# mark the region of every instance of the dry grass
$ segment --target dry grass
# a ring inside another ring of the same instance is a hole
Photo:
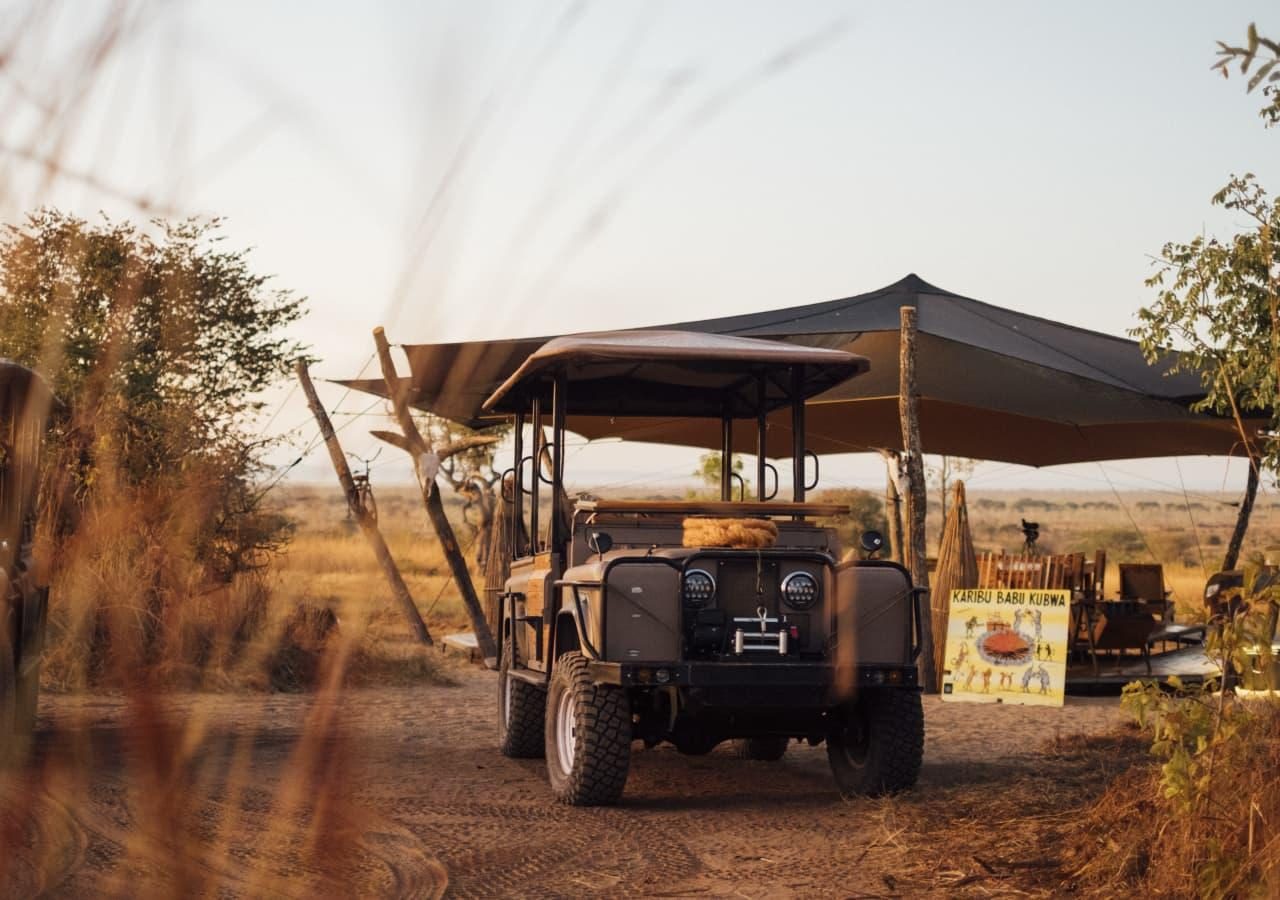
[[[912,793],[875,802],[881,836],[874,846],[889,850],[877,858],[887,896],[973,897],[1006,896],[1056,897],[1076,891],[1065,837],[1074,833],[1083,812],[1093,809],[1113,781],[1132,771],[1149,773],[1151,764],[1146,742],[1132,729],[1113,734],[1059,736],[1041,748],[1030,748],[1021,762],[991,764],[991,770],[974,772],[955,783],[929,792],[926,800]]]
[[[298,524],[294,539],[272,568],[273,594],[287,605],[296,603],[331,608],[343,619],[368,617],[375,629],[389,637],[403,621],[392,605],[392,595],[367,543],[347,517],[343,498],[336,484],[278,488],[278,508]],[[437,541],[428,523],[416,488],[400,487],[377,490],[379,526],[433,637],[467,628],[466,614]],[[471,548],[475,530],[460,522],[460,507],[446,491],[446,506],[465,552]],[[475,567],[473,554],[466,552],[475,584],[482,587],[482,574]]]
[[[1274,897],[1280,895],[1280,791],[1276,777],[1280,770],[1280,706],[1271,701],[1251,701],[1255,713],[1240,732],[1219,747],[1213,787],[1202,809],[1190,815],[1173,799],[1166,798],[1158,767],[1152,764],[1137,767],[1116,779],[1085,814],[1077,818],[1063,835],[1069,885],[1086,896],[1109,897],[1124,894],[1153,897]]]

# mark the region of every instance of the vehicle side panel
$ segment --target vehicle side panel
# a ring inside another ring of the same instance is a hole
[[[606,586],[607,596],[605,611],[605,639],[602,651],[606,659],[621,661],[672,661],[681,659],[681,588],[679,571],[673,567],[659,564],[622,562],[610,568]]]
[[[849,649],[845,641],[851,638],[852,659],[842,657],[842,664],[864,665],[868,664],[911,665],[911,653],[913,596],[910,575],[899,565],[882,561],[853,561],[837,565],[836,577],[838,632],[840,645]]]

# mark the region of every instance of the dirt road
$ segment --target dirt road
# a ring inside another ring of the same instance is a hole
[[[1054,856],[1054,822],[1089,799],[1132,752],[1080,751],[1070,735],[1111,731],[1122,721],[1116,699],[1070,699],[1065,710],[947,705],[928,697],[925,769],[919,789],[896,800],[842,802],[834,792],[823,749],[794,746],[778,764],[735,760],[723,748],[702,758],[683,757],[670,748],[636,750],[623,804],[613,809],[569,809],[551,802],[541,761],[507,761],[494,749],[495,676],[469,667],[457,670],[458,686],[345,691],[335,711],[337,735],[307,749],[299,739],[320,715],[314,695],[186,695],[164,699],[160,717],[115,696],[49,697],[42,712],[38,752],[25,787],[0,808],[14,854],[0,870],[5,897],[44,890],[53,895],[165,893],[214,884],[217,896],[349,894],[487,896],[951,896],[986,879],[985,889],[1037,889],[998,861],[1016,861],[1029,872]],[[279,822],[294,821],[299,833],[281,837]]]

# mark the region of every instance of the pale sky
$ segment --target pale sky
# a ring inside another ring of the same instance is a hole
[[[225,216],[230,242],[252,248],[255,268],[310,299],[311,314],[297,332],[320,358],[317,377],[354,376],[371,353],[370,329],[383,323],[394,343],[493,338],[662,323],[814,302],[871,290],[914,272],[936,285],[989,303],[1121,335],[1153,295],[1142,283],[1162,242],[1230,231],[1233,224],[1207,202],[1232,173],[1251,171],[1280,191],[1280,133],[1266,132],[1256,114],[1262,99],[1210,72],[1216,39],[1239,43],[1250,20],[1265,34],[1280,34],[1275,3],[1109,2],[558,2],[310,3],[172,2],[136,8],[136,22],[80,91],[67,91],[87,56],[83,42],[110,8],[103,1],[68,0],[23,32],[0,90],[0,212],[8,223],[43,201],[83,215],[139,216],[126,198],[141,195],[177,213]],[[575,449],[568,470],[579,484],[674,480],[691,471],[697,452],[609,444]],[[1036,470],[993,464],[978,468],[974,487],[1108,487],[1096,465]],[[1176,465],[1168,460],[1109,463],[1105,471],[1120,488],[1178,487]],[[823,464],[824,486],[884,483],[879,460],[846,456]],[[1198,490],[1240,486],[1244,470],[1217,460],[1181,460],[1182,475]],[[21,156],[50,149],[93,182],[62,174],[49,178]],[[314,434],[296,392],[269,427]],[[321,451],[289,473],[298,481],[333,478]],[[350,451],[371,453],[368,417],[342,432]],[[11,39],[28,4],[0,3],[0,33]],[[372,401],[322,385],[326,403],[357,412]],[[53,94],[76,103],[42,122],[40,99]],[[406,477],[399,462],[379,467],[375,480]]]

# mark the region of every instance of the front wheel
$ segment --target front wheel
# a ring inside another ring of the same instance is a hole
[[[553,794],[561,802],[576,806],[611,805],[620,799],[628,775],[632,734],[632,722],[627,695],[620,686],[592,683],[587,660],[578,652],[570,651],[557,660],[547,695],[545,745],[548,775]]]
[[[924,722],[921,694],[906,690],[868,690],[854,703],[844,707],[827,739],[828,759],[840,793],[844,796],[879,796],[909,789],[916,783],[922,763],[924,740]]]

